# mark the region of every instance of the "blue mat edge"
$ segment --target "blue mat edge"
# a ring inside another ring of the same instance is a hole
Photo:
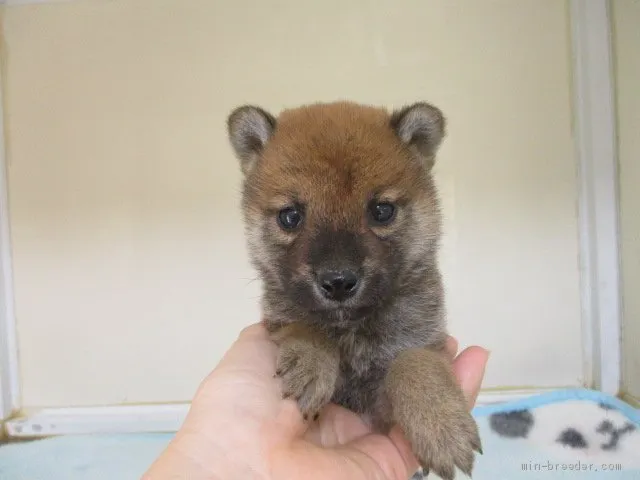
[[[562,389],[530,396],[517,400],[496,404],[476,406],[472,411],[473,416],[478,417],[482,417],[497,413],[506,413],[512,411],[537,408],[545,405],[572,400],[590,401],[603,404],[618,410],[636,424],[640,425],[640,411],[629,404],[611,395],[599,391],[583,388],[578,388],[574,389]]]

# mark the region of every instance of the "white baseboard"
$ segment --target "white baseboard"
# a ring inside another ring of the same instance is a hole
[[[509,402],[516,401],[524,398],[567,388],[574,388],[572,387],[551,387],[549,388],[515,389],[496,390],[494,391],[489,390],[481,392],[477,400],[476,405],[486,405]]]
[[[168,404],[129,406],[50,408],[27,413],[23,416],[12,419],[5,423],[5,429],[9,438],[33,438],[60,435],[114,433],[151,433],[174,432],[182,425],[190,404],[184,404]],[[531,390],[509,390],[481,393],[477,401],[478,405],[494,404],[516,400],[548,391],[553,389],[533,389]]]
[[[8,438],[26,438],[62,435],[108,433],[118,433],[175,432],[181,425],[189,409],[189,404],[168,404],[128,406],[53,408],[44,409],[9,420],[5,424],[5,430]]]

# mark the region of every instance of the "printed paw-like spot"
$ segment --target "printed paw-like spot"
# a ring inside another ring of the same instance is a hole
[[[566,446],[573,448],[580,448],[582,449],[587,448],[588,445],[584,437],[580,432],[575,429],[570,427],[562,431],[557,441],[558,442]]]
[[[492,414],[489,421],[491,429],[501,436],[509,438],[526,438],[534,424],[534,419],[532,413],[528,410],[518,410],[510,412]]]

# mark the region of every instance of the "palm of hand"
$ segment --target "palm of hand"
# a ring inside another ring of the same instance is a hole
[[[192,459],[209,478],[321,479],[407,479],[417,470],[418,465],[400,431],[394,429],[389,436],[373,434],[367,424],[353,413],[335,405],[329,405],[322,412],[317,422],[305,423],[293,400],[282,400],[279,382],[273,374],[277,351],[261,325],[255,325],[246,329],[216,368],[201,384],[183,427],[170,446]],[[454,359],[454,370],[471,404],[475,401],[488,353],[479,347],[471,347]],[[450,338],[449,351],[453,359],[457,348],[456,341]],[[224,463],[226,471],[220,472],[220,465]]]

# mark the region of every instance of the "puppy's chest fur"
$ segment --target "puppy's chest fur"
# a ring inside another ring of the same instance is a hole
[[[340,374],[332,401],[358,413],[370,413],[374,407],[383,380],[391,362],[397,352],[397,348],[378,331],[364,331],[352,330],[341,334],[335,338],[340,356]]]
[[[375,312],[357,319],[351,319],[350,323],[336,327],[325,327],[323,332],[331,343],[336,346],[340,359],[340,371],[332,401],[355,412],[377,416],[381,413],[381,391],[390,366],[399,353],[409,348],[433,346],[443,344],[445,332],[442,316],[442,299],[439,297],[426,303],[419,297],[413,297],[397,299],[396,303],[381,311]],[[423,308],[427,305],[438,308]]]

